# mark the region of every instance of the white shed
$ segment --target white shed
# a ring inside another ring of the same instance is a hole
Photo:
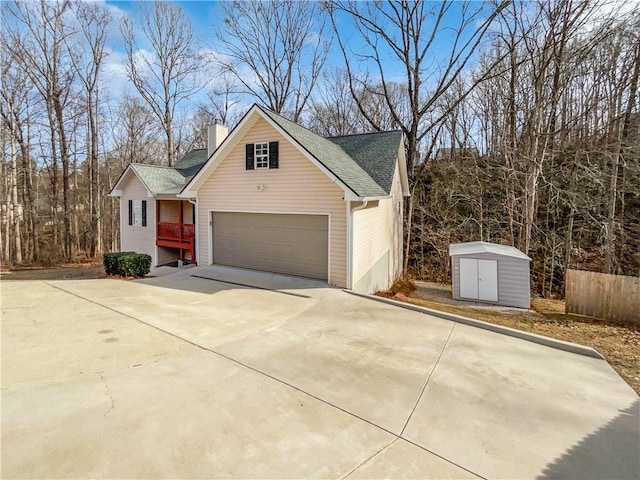
[[[449,248],[452,270],[452,291],[454,299],[465,300],[524,308],[530,308],[530,258],[515,247],[479,241],[463,243],[451,244]]]

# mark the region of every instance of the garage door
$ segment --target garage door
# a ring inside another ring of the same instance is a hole
[[[261,214],[213,212],[212,217],[213,263],[218,264],[328,280],[328,215],[318,215]]]

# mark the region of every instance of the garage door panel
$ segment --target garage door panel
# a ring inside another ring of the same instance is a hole
[[[327,280],[328,270],[328,217],[324,215],[256,214],[219,212],[214,212],[212,217],[213,263],[323,279]]]

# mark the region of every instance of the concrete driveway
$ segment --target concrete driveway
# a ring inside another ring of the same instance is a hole
[[[360,298],[316,282],[222,268],[195,268],[173,275],[132,282],[109,280],[30,282],[2,282],[2,478],[619,478],[640,478],[640,399],[606,362],[367,299]]]

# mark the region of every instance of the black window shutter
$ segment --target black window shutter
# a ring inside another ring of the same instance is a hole
[[[269,169],[278,168],[279,163],[278,152],[278,143],[277,141],[275,142],[270,142],[269,145]]]
[[[147,202],[146,200],[142,200],[142,226],[145,227],[147,226]]]
[[[246,144],[246,169],[249,170],[254,169],[254,144]]]
[[[133,202],[132,200],[128,200],[128,225],[132,225],[133,223]]]

